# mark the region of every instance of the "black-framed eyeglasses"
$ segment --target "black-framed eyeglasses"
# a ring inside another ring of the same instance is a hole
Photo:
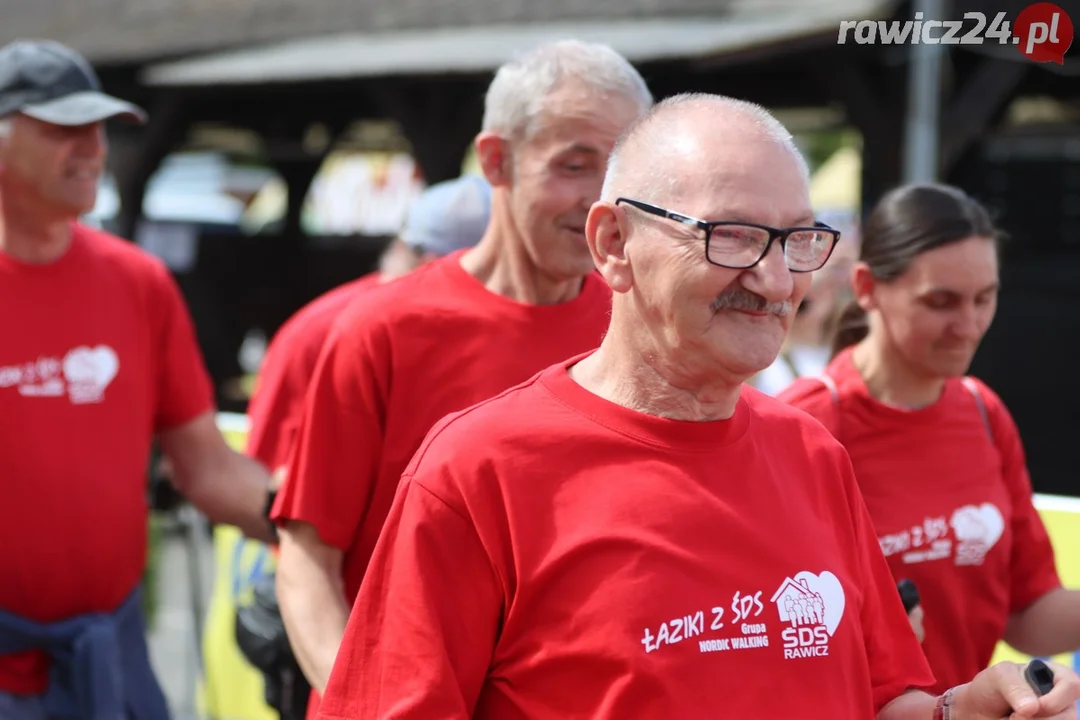
[[[704,231],[706,258],[712,264],[731,269],[749,269],[758,264],[768,253],[774,241],[780,242],[787,267],[793,272],[813,272],[823,267],[831,255],[841,235],[840,231],[820,222],[811,227],[796,227],[780,229],[751,223],[733,222],[708,222],[630,198],[621,197],[616,199],[615,204],[624,203],[647,213],[674,221]]]

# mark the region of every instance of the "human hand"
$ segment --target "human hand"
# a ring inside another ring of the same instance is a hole
[[[999,720],[1003,718],[1053,718],[1061,720],[1073,720],[1077,717],[1076,704],[1080,697],[1080,677],[1071,669],[1058,663],[1048,662],[1047,666],[1054,672],[1053,689],[1044,696],[1039,697],[1024,678],[1024,665],[1010,662],[1002,662],[988,668],[980,673],[968,684],[957,689],[953,699],[951,716],[957,720]]]

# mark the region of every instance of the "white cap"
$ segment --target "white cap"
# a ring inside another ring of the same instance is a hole
[[[491,188],[486,179],[476,175],[465,175],[458,178],[430,186],[412,203],[401,237],[402,241],[417,251],[429,252],[439,256],[444,256],[458,250],[474,246],[484,234],[490,218],[491,198]]]

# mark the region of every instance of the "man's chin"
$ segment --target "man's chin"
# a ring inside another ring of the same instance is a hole
[[[75,217],[82,217],[92,212],[96,206],[96,198],[92,198],[88,200],[83,198],[69,199],[58,204],[57,209],[61,212],[67,213]]]
[[[776,360],[776,356],[768,357],[764,354],[754,357],[746,357],[740,358],[737,362],[733,359],[723,363],[729,374],[734,377],[741,378],[741,382],[747,382],[751,380],[756,376],[770,367]]]

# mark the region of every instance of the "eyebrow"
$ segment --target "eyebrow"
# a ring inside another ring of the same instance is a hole
[[[599,150],[593,147],[579,143],[573,143],[567,147],[561,148],[558,154],[582,153],[595,155],[599,154]]]
[[[953,296],[957,296],[961,294],[951,289],[940,287],[932,287],[923,294],[925,295],[942,294]],[[1000,282],[995,282],[988,285],[976,292],[976,295],[980,295],[1000,289]]]

